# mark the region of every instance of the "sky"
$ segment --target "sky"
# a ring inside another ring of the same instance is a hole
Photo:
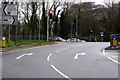
[[[70,2],[81,2],[79,1],[84,2],[95,2],[95,4],[104,4],[104,2],[108,2],[106,3],[114,1],[115,2],[116,2],[120,1],[120,0],[16,0],[14,1],[23,2],[27,2],[25,1],[32,2],[43,2],[41,1],[49,2],[47,1],[51,2],[55,1],[58,2],[58,1],[62,2],[60,1],[65,2],[63,1]],[[14,0],[10,0],[8,1],[12,1]],[[5,0],[7,1],[9,0]],[[2,0],[2,1],[3,1],[4,0]]]
[[[105,4],[105,1],[106,3],[115,1],[114,2],[119,2],[120,0],[81,0],[81,2],[95,2],[95,4]],[[78,0],[75,0],[77,2]],[[79,1],[80,1],[80,0]]]

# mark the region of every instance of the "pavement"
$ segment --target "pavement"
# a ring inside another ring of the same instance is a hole
[[[54,45],[40,47],[36,47],[28,49],[21,50],[17,51],[7,52],[3,54],[2,55],[2,64],[3,73],[2,77],[5,78],[63,78],[71,80],[74,78],[82,79],[83,78],[90,78],[92,79],[97,78],[96,80],[99,78],[117,78],[119,77],[118,72],[119,58],[118,60],[119,51],[114,53],[114,52],[104,50],[104,48],[108,46],[110,44],[106,42],[78,42],[76,43],[65,43]]]

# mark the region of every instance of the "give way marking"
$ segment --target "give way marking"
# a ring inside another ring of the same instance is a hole
[[[81,52],[83,53],[77,53],[74,58],[74,59],[78,59],[78,56],[81,55],[83,56],[87,54],[85,53]]]
[[[27,54],[23,54],[15,58],[17,59],[17,60],[21,58],[26,55],[30,56],[34,54],[33,53],[29,53]]]

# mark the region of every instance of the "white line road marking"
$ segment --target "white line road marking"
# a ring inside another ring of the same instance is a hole
[[[64,74],[60,71],[53,65],[51,65],[52,68],[61,75],[66,78],[70,80],[73,80],[71,79],[66,75]]]
[[[103,50],[103,54],[105,55],[105,50]]]
[[[81,52],[83,53],[77,53],[74,58],[74,59],[78,59],[78,56],[81,55],[83,56],[87,54],[85,53]]]
[[[105,54],[105,50],[103,50],[103,54],[109,59],[114,62],[118,64],[120,64],[120,62],[117,61],[110,57]]]
[[[107,58],[118,64],[120,64],[119,62],[108,56],[107,57]]]
[[[50,61],[50,56],[53,54],[51,54],[47,57],[47,61]]]
[[[20,59],[22,57],[26,55],[30,56],[34,54],[33,53],[29,53],[27,54],[23,54],[15,59]]]

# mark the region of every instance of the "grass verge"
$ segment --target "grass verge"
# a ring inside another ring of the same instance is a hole
[[[14,42],[12,41],[7,43],[5,48],[8,48],[20,46],[31,45],[43,44],[44,43],[49,44],[51,43],[46,41],[40,40],[30,40],[32,41],[28,40],[20,40],[22,41]]]

